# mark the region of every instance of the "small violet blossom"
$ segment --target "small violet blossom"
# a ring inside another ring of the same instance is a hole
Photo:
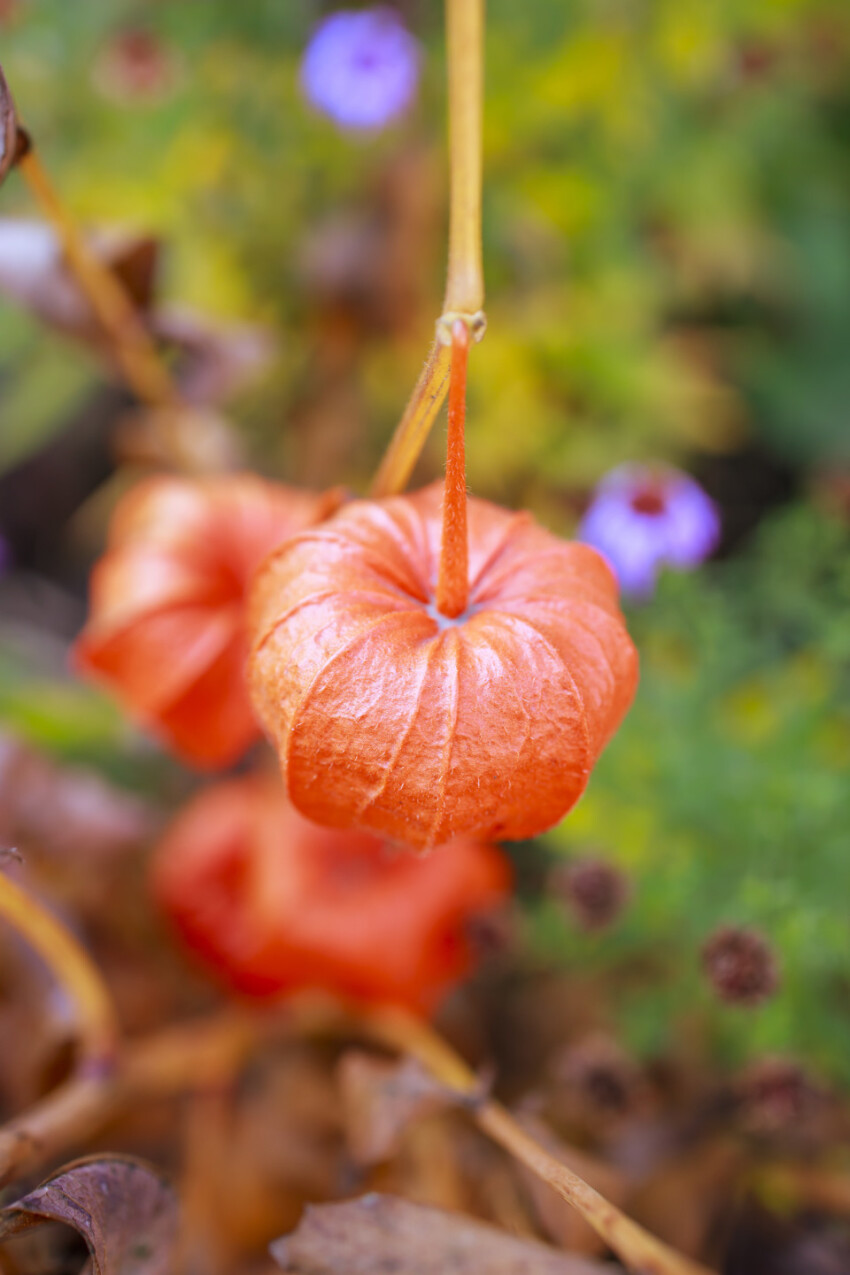
[[[417,86],[420,67],[420,46],[393,9],[383,6],[363,10],[335,12],[320,22],[313,33],[302,60],[301,84],[308,101],[344,128],[368,130],[379,129],[399,115],[409,106]]]
[[[665,564],[682,570],[696,567],[716,549],[720,534],[720,518],[715,504],[690,476],[673,469],[628,464],[613,470],[600,483],[578,530],[578,537],[604,554],[614,569],[624,594],[636,599],[649,597],[654,589],[659,568]]]

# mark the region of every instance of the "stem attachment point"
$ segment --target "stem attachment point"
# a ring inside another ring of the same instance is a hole
[[[453,331],[455,323],[460,322],[465,326],[468,332],[471,344],[478,344],[484,337],[487,326],[486,313],[482,309],[472,313],[452,310],[448,310],[441,315],[436,324],[436,336],[439,343],[445,346],[451,346],[453,342]]]

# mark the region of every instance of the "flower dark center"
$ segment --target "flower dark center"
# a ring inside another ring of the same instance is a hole
[[[631,498],[631,507],[635,512],[652,517],[661,515],[665,509],[665,501],[661,489],[657,486],[648,486],[637,491]]]

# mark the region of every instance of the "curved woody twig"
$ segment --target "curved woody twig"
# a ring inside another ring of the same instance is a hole
[[[28,1112],[0,1130],[0,1185],[48,1155],[53,1144],[73,1141],[78,1131],[87,1131],[93,1112],[102,1106],[105,1092],[110,1088],[117,1057],[118,1028],[110,997],[93,963],[69,932],[40,904],[5,875],[0,872],[0,917],[13,927],[44,962],[66,994],[74,1012],[77,1057],[72,1077]]]

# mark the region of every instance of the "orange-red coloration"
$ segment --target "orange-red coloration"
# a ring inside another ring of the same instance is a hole
[[[289,796],[302,814],[324,825],[361,828],[425,849],[466,833],[489,839],[521,839],[556,824],[581,795],[597,757],[627,711],[637,684],[637,657],[619,612],[615,579],[601,556],[585,545],[563,541],[541,528],[526,514],[514,514],[481,500],[469,501],[469,599],[466,611],[452,622],[433,607],[440,548],[442,483],[411,496],[350,504],[322,528],[296,536],[266,561],[253,586],[249,624],[253,640],[248,680],[257,714],[277,744]]]
[[[435,598],[437,609],[446,617],[455,618],[462,614],[468,603],[469,572],[468,553],[468,523],[465,454],[466,389],[470,334],[465,324],[458,319],[452,328],[452,350],[448,407],[448,437],[442,520],[442,543]]]
[[[290,806],[278,781],[269,777],[253,776],[220,784],[202,793],[177,818],[158,847],[153,874],[154,893],[187,942],[227,985],[252,995],[272,995],[300,989],[319,988],[356,999],[401,1004],[420,1012],[430,1012],[442,994],[469,971],[474,959],[464,931],[467,918],[504,902],[510,888],[510,866],[497,848],[462,839],[424,859],[400,852],[369,835],[324,829],[306,821]]]
[[[247,694],[244,671],[247,652],[244,621],[245,598],[252,575],[267,554],[289,536],[317,522],[338,507],[342,495],[337,491],[320,495],[266,482],[249,474],[196,480],[157,476],[132,489],[116,509],[110,528],[108,550],[92,572],[90,620],[74,646],[75,667],[108,687],[131,715],[155,732],[183,759],[199,768],[217,768],[234,762],[259,733]]]

